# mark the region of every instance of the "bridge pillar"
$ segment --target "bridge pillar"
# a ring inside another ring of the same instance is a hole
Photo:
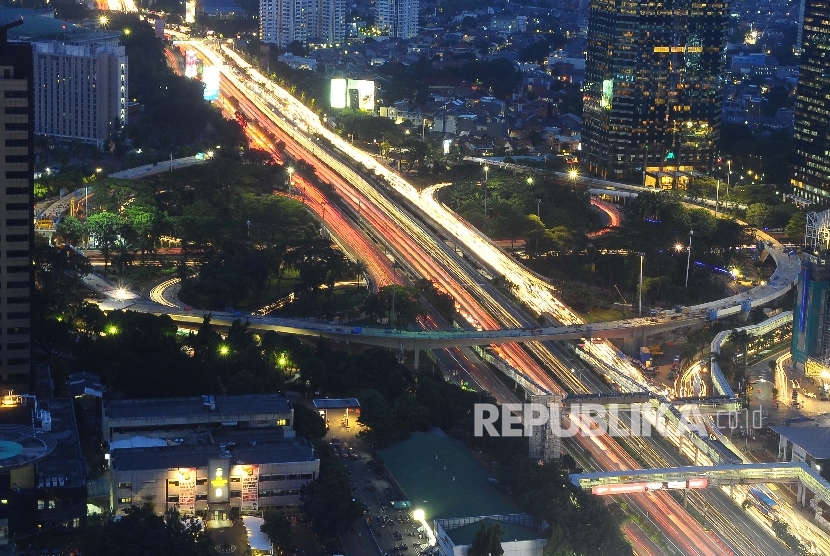
[[[797,484],[797,496],[796,498],[797,502],[804,506],[804,499],[805,487],[801,481],[800,480]]]
[[[646,344],[647,338],[647,333],[645,327],[637,330],[632,331],[632,336],[623,338],[623,351],[628,354],[637,355],[638,350]]]
[[[417,373],[419,365],[419,360],[420,350],[416,347],[414,351],[414,369],[416,373]]]

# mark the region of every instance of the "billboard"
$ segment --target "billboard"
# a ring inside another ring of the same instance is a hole
[[[185,54],[185,70],[184,75],[189,78],[193,78],[197,76],[197,55],[196,51],[192,50],[187,50]]]
[[[337,78],[331,80],[330,106],[333,108],[349,108],[370,111],[374,111],[375,105],[375,86],[374,81],[366,80],[358,80]]]
[[[209,459],[208,474],[209,478],[208,499],[209,503],[229,502],[229,461],[226,459]]]
[[[330,104],[332,108],[341,109],[346,107],[346,101],[347,79],[332,79],[331,83]]]
[[[203,69],[202,79],[204,84],[204,99],[210,101],[218,99],[219,93],[220,71],[218,66],[204,66]]]
[[[186,6],[185,19],[185,23],[195,23],[196,19],[196,0],[187,0],[185,6]]]
[[[349,89],[356,88],[358,92],[358,104],[357,108],[361,110],[374,111],[374,104],[375,86],[374,81],[362,80],[349,80]]]
[[[179,511],[183,513],[195,513],[196,486],[196,469],[181,468],[178,470],[179,492]]]
[[[259,480],[258,469],[258,465],[239,465],[234,467],[234,476],[241,476],[241,510],[258,510],[258,486]]]

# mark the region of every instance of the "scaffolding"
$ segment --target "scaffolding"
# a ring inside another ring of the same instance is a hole
[[[814,253],[818,253],[830,249],[830,209],[822,212],[809,212],[806,216],[805,241],[805,247]]]

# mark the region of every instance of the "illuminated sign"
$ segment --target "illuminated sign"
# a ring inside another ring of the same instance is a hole
[[[346,107],[347,83],[347,79],[332,79],[331,83],[330,104],[332,108],[342,109]]]
[[[358,108],[361,110],[374,111],[375,89],[374,81],[360,80],[353,81],[349,80],[349,89],[356,88],[358,93]]]
[[[208,502],[225,502],[229,501],[229,494],[228,481],[229,469],[228,460],[220,459],[212,460],[211,459],[208,468],[209,475]]]
[[[451,139],[444,139],[443,142],[443,151],[444,155],[449,154],[452,141]]]
[[[204,84],[204,99],[210,101],[218,99],[219,94],[220,70],[218,66],[205,66],[203,69],[202,79]]]
[[[688,489],[703,489],[708,487],[708,478],[700,478],[698,479],[690,479],[688,482]]]
[[[197,55],[196,51],[192,50],[187,50],[185,56],[185,70],[184,75],[189,78],[193,78],[197,76]]]
[[[241,476],[241,510],[258,510],[258,495],[259,477],[257,465],[238,465],[233,468],[232,473],[234,477]]]
[[[671,481],[667,482],[667,488],[670,489],[685,489],[686,487],[686,482],[684,481]]]
[[[630,483],[628,484],[622,484],[600,485],[594,486],[592,489],[593,494],[598,495],[624,494],[639,493],[645,492],[647,483]]]
[[[664,484],[661,482],[647,482],[646,485],[647,490],[661,490],[664,488]]]
[[[179,511],[183,513],[191,513],[195,512],[196,487],[196,469],[180,468],[178,471],[179,493]]]
[[[330,97],[330,106],[333,108],[349,108],[370,111],[374,111],[375,103],[375,85],[374,81],[366,80],[356,80],[339,78],[331,80]]]
[[[185,23],[195,23],[196,19],[196,0],[187,0],[185,7],[186,12],[185,13]]]

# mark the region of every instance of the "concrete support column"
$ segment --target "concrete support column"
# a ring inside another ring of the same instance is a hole
[[[799,481],[797,484],[797,493],[796,500],[803,505],[803,497],[805,489],[804,485]]]
[[[646,345],[647,337],[647,333],[645,328],[641,328],[632,330],[631,337],[625,337],[623,340],[623,351],[629,354],[636,356],[640,348]]]
[[[414,351],[414,368],[416,372],[416,374],[419,366],[419,360],[420,350],[416,348]]]

